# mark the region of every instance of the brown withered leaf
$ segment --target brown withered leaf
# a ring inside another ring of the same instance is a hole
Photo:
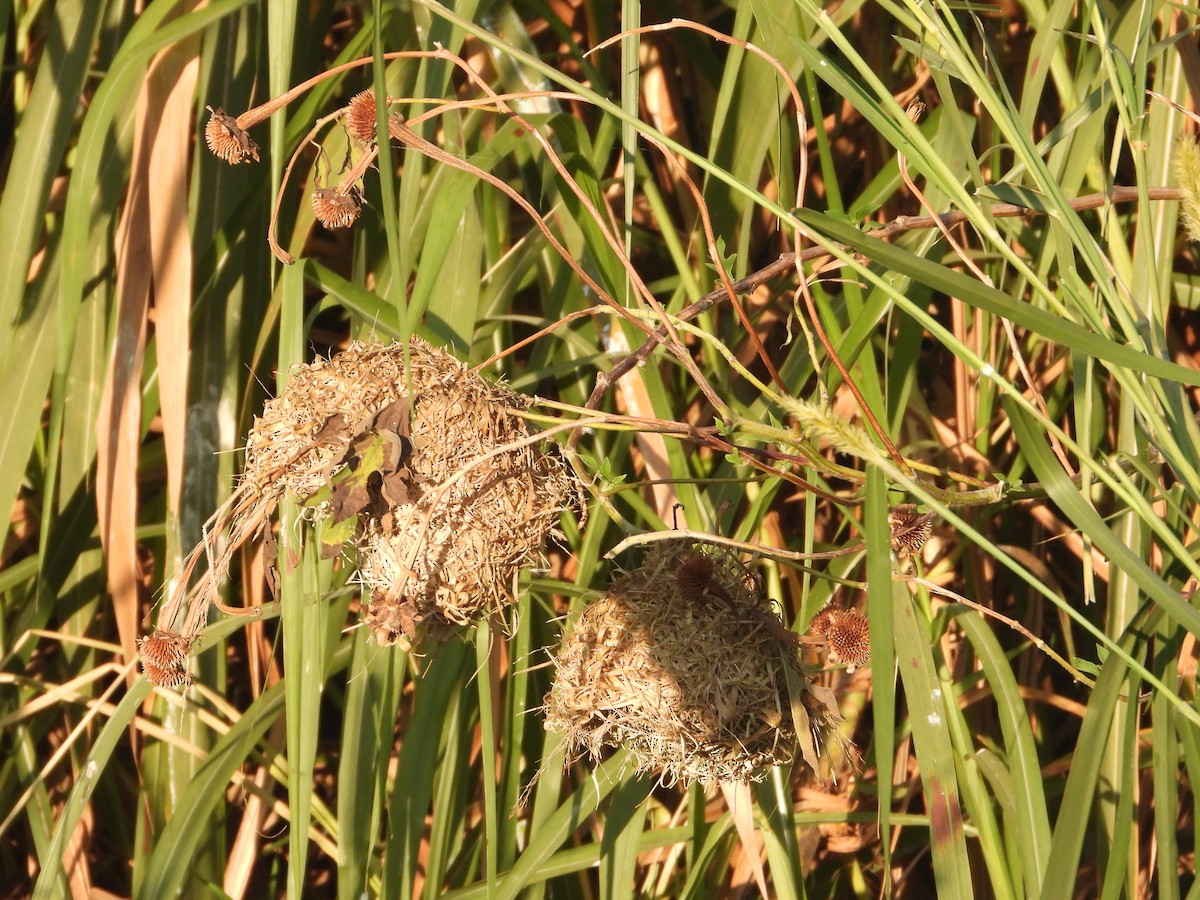
[[[391,430],[379,429],[376,433],[383,442],[383,460],[378,470],[385,475],[395,473],[405,466],[412,453],[412,442],[406,437]]]
[[[273,598],[279,598],[281,587],[278,566],[278,545],[273,529],[269,526],[262,529],[263,561],[264,565],[263,570],[267,586]]]
[[[331,520],[335,524],[355,518],[360,513],[369,507],[371,500],[371,493],[365,481],[352,478],[348,478],[335,485],[333,489],[330,501],[332,513]]]
[[[345,420],[341,413],[335,413],[327,418],[325,422],[312,439],[316,444],[325,444],[349,440],[351,436]]]
[[[375,431],[388,431],[406,438],[409,436],[410,405],[407,397],[401,397],[381,409],[375,416],[371,426]]]
[[[382,476],[379,491],[380,497],[389,510],[414,502],[414,497],[410,489],[412,482],[411,472],[406,467]]]

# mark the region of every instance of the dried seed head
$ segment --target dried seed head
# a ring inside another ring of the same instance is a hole
[[[416,633],[420,613],[416,606],[402,598],[390,599],[381,591],[374,591],[370,602],[364,607],[363,620],[380,646],[401,645],[404,650],[411,650],[411,643],[407,637]]]
[[[174,669],[165,669],[143,662],[143,671],[147,678],[154,685],[165,688],[175,688],[187,686],[191,683],[190,675],[186,670]]]
[[[220,108],[206,107],[211,115],[205,129],[206,142],[211,152],[224,161],[233,165],[250,160],[259,161],[258,146],[238,124],[235,118],[227,114]]]
[[[361,210],[361,203],[355,191],[343,193],[336,188],[327,188],[316,189],[312,197],[312,208],[319,222],[326,228],[333,229],[350,227],[357,219]]]
[[[929,517],[908,509],[898,508],[890,512],[888,518],[892,550],[901,559],[917,555],[931,534],[931,522]]]
[[[695,553],[688,556],[675,567],[674,575],[681,599],[690,602],[694,602],[700,598],[709,587],[713,580],[715,569],[715,563],[712,557],[699,553]]]
[[[355,95],[346,107],[343,122],[347,132],[355,142],[366,144],[374,142],[376,134],[377,116],[375,95],[373,89],[367,89]]]
[[[163,687],[178,687],[190,683],[190,676],[188,670],[188,662],[192,640],[176,632],[167,629],[157,628],[152,634],[138,638],[137,643],[145,675],[154,684]]]
[[[825,633],[828,642],[829,658],[831,662],[845,661],[851,667],[866,664],[870,658],[870,638],[869,623],[866,617],[856,611],[844,610],[833,615]]]

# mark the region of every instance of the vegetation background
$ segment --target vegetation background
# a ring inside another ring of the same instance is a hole
[[[0,6],[5,251],[0,256],[0,502],[11,509],[0,574],[0,867],[3,896],[187,896],[708,897],[753,893],[759,852],[774,897],[1194,897],[1200,732],[1195,696],[1200,458],[1197,252],[1179,232],[1173,164],[1200,90],[1195,7],[1161,0],[846,1],[748,0],[738,3],[554,0],[339,2],[17,0]],[[579,417],[595,384],[646,337],[612,308],[626,305],[652,327],[670,313],[681,332],[599,398],[605,421],[581,437],[579,463],[596,477],[591,515],[582,530],[567,516],[548,572],[531,573],[508,625],[482,624],[426,655],[379,649],[354,622],[351,566],[306,552],[269,602],[260,548],[245,547],[225,602],[266,606],[262,618],[212,617],[187,694],[155,690],[137,674],[135,644],[165,583],[234,485],[246,430],[289,367],[359,337],[393,338],[417,330],[476,364],[558,324],[484,370],[535,396],[550,423]],[[561,623],[640,550],[606,556],[626,537],[677,526],[745,541],[785,622],[800,632],[827,601],[864,610],[872,623],[872,666],[828,671],[857,754],[817,777],[802,766],[723,792],[656,784],[619,751],[604,762],[573,761],[538,716]],[[284,164],[315,123],[370,85],[389,93],[443,158],[394,141],[363,180],[367,207],[353,230],[316,226],[307,196],[334,178],[347,149],[340,128],[322,130],[284,184]],[[399,59],[326,77],[253,130],[262,162],[227,168],[204,149],[205,105],[238,114],[350,59],[442,46],[524,115],[443,103],[484,96],[448,56]],[[912,570],[889,556],[886,508],[903,500],[937,513],[936,533]],[[622,27],[681,18],[735,39],[681,27],[633,35],[585,56]],[[492,173],[541,213],[565,255],[482,172]],[[299,262],[280,266],[265,241],[277,197],[279,241]],[[899,217],[960,210],[952,229]],[[632,274],[643,279],[664,310],[641,303]],[[794,555],[849,548],[845,555],[802,563]],[[740,314],[720,285],[737,278]]]

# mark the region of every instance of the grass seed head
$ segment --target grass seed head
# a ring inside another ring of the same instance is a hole
[[[892,551],[901,559],[917,556],[930,536],[932,528],[932,524],[929,518],[911,509],[900,507],[891,511],[888,516]]]
[[[1174,168],[1175,178],[1181,192],[1180,216],[1187,236],[1191,241],[1200,241],[1200,145],[1193,136],[1183,135],[1175,141]]]

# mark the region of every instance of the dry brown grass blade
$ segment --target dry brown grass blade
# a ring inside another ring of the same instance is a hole
[[[665,437],[660,431],[652,430],[638,431],[635,439],[641,455],[647,478],[652,481],[651,488],[654,508],[660,519],[669,523],[672,509],[678,501],[678,495],[672,483],[673,475],[670,464]],[[618,396],[628,414],[640,418],[655,419],[655,411],[641,370],[635,370],[619,383]],[[624,332],[618,328],[612,330],[612,336],[607,350],[628,354],[630,349]]]
[[[737,889],[740,885],[741,873],[748,867],[763,897],[772,896],[767,888],[762,860],[762,841],[754,826],[753,815],[753,797],[748,782],[721,783],[721,790],[743,847],[743,855],[734,871],[732,888]]]
[[[223,878],[223,890],[229,897],[246,897],[254,870],[262,852],[263,833],[262,829],[272,811],[267,799],[273,784],[269,765],[258,766],[251,778],[241,787],[245,793],[244,812],[230,851]],[[266,744],[270,747],[280,747],[286,745],[286,722],[279,718],[272,726]]]
[[[144,88],[157,120],[151,142],[147,194],[151,248],[160,402],[166,458],[169,507],[178,510],[182,492],[184,452],[186,438],[189,326],[192,292],[192,259],[188,225],[188,202],[190,147],[194,126],[193,100],[199,70],[198,39],[170,47],[155,60]]]
[[[149,97],[144,90],[139,94],[131,164],[131,178],[125,205],[118,227],[116,260],[117,314],[108,369],[97,422],[97,474],[96,479],[99,531],[106,558],[107,585],[112,598],[115,619],[125,660],[135,660],[141,577],[136,538],[138,499],[137,475],[141,429],[141,387],[152,273],[146,263],[152,252],[148,210],[151,175],[151,127],[155,114],[149,107]],[[130,669],[131,684],[136,674]]]
[[[67,843],[63,859],[63,867],[67,874],[72,897],[86,897],[90,898],[94,896],[90,865],[90,847],[95,828],[95,816],[93,808],[89,805],[84,811]]]

